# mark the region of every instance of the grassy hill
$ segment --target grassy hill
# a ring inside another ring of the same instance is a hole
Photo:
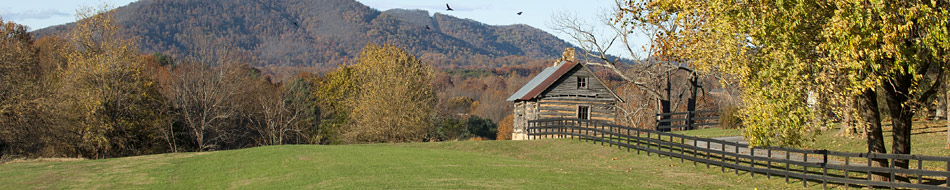
[[[752,179],[747,175],[736,175],[730,172],[720,174],[719,168],[694,167],[691,163],[628,152],[583,142],[563,140],[540,140],[536,141],[476,141],[427,143],[348,145],[328,146],[305,145],[272,146],[217,152],[164,154],[99,160],[61,161],[31,161],[0,165],[0,189],[52,188],[87,189],[125,189],[132,188],[187,189],[224,188],[269,189],[296,189],[300,188],[319,189],[406,189],[650,189],[720,189],[751,188],[776,189],[801,188],[799,183],[787,184],[780,178],[768,180],[761,174]]]

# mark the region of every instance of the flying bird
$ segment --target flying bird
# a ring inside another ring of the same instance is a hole
[[[294,21],[293,24],[297,27],[299,27],[298,23]]]
[[[428,26],[430,25],[426,25],[425,29],[426,27],[426,30],[432,29]]]
[[[448,5],[450,4],[446,4],[447,10],[448,11],[455,11]]]
[[[515,13],[518,15],[522,15],[523,12],[517,12],[519,13]]]

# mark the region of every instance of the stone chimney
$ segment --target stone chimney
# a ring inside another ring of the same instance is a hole
[[[562,54],[562,57],[557,59],[553,62],[552,67],[555,66],[559,65],[562,61],[576,61],[575,56],[575,52],[574,48],[569,48],[571,47],[567,48],[566,48]]]

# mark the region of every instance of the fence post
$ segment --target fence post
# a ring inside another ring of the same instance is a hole
[[[803,187],[807,187],[807,178],[804,176],[808,174],[807,163],[808,158],[808,154],[809,153],[805,152],[803,154],[803,162],[807,165],[803,165],[803,174],[805,174],[802,178]]]
[[[822,181],[822,185],[823,189],[827,189],[827,164],[828,158],[827,150],[822,150],[823,155],[822,168],[822,175],[823,177]]]
[[[610,147],[612,147],[613,143],[612,144],[614,136],[613,133],[613,128],[615,128],[611,125],[604,125],[607,127],[608,131],[607,135],[608,135],[607,141],[608,140],[609,140],[608,145]]]
[[[916,172],[917,174],[918,180],[918,184],[921,184],[922,182],[922,175],[920,174],[920,170],[924,169],[922,167],[922,160],[920,159],[918,159],[918,168],[917,166],[918,171]]]
[[[574,138],[574,134],[573,136],[575,128],[574,126],[578,125],[581,123],[579,122],[571,122],[571,124],[569,130],[567,130],[569,134],[568,136],[572,141]]]
[[[772,151],[770,147],[768,147],[767,150],[767,168],[766,172],[767,176],[767,179],[770,179],[771,163],[772,155]]]
[[[622,126],[617,125],[616,127],[615,125],[616,131],[616,143],[618,146],[618,150],[622,150],[623,146],[621,146],[622,142],[621,137],[623,134],[624,133],[620,131],[623,129]]]
[[[588,142],[590,129],[591,123],[589,122],[587,123],[585,123],[585,127],[583,129],[584,132],[582,133],[585,135],[584,140],[586,142]]]
[[[786,153],[785,158],[785,176],[784,174],[785,182],[788,183],[789,183],[789,175],[788,175],[790,171],[789,168],[789,162],[791,161],[790,157],[790,153],[787,149],[785,152]]]
[[[868,181],[871,181],[871,154],[867,154],[868,156]]]
[[[694,150],[691,151],[693,156],[694,156],[698,157],[698,153],[697,151],[698,149],[697,144],[697,140],[695,139],[691,140],[693,141],[693,145],[692,149]],[[696,160],[693,160],[694,168],[697,165]]]
[[[725,149],[725,144],[720,142],[721,148],[722,153],[721,154],[720,159],[723,164],[722,166],[721,164],[721,173],[724,173],[725,164],[726,162],[726,157],[725,153],[727,152]]]
[[[600,133],[600,135],[599,136],[601,145],[603,145],[605,140],[604,141],[604,136],[605,136],[603,132],[603,129],[606,127],[602,124],[599,126],[601,126],[599,130],[598,129],[598,133]],[[595,125],[596,127],[596,122]]]
[[[691,130],[693,129],[693,125],[694,121],[692,120],[694,112],[695,111],[687,111],[686,115],[686,119],[685,123],[686,125],[685,130]],[[672,132],[672,129],[671,130]]]
[[[647,139],[652,139],[651,137],[651,133],[649,132],[647,132]],[[647,155],[650,156],[651,152],[652,151],[646,151]],[[650,146],[650,144],[647,144],[647,149],[651,149]],[[949,162],[948,164],[950,164]]]
[[[849,156],[845,156],[844,159],[844,165],[845,167],[850,166],[851,162],[850,163],[851,157]],[[844,170],[844,178],[847,179],[851,179],[851,175],[848,175],[848,171],[850,170]],[[847,184],[849,183],[847,182],[844,183],[844,188],[847,189],[852,185]]]
[[[641,145],[640,131],[638,130],[636,130],[636,144],[637,148],[636,148],[638,156],[640,153],[640,149],[642,148]],[[950,166],[950,162],[948,162],[948,166]]]
[[[755,167],[755,157],[754,152],[755,148],[751,146],[750,147],[750,166],[751,168],[749,172],[750,173],[750,177],[754,177],[754,171],[753,171]]]
[[[565,126],[567,122],[567,121],[563,119],[559,120],[559,125],[557,129],[557,134],[556,138],[564,138],[564,132]]]
[[[737,167],[738,168],[734,168],[734,171],[737,176],[738,174],[738,170],[739,170],[738,166],[740,165],[739,162],[739,147],[738,145],[734,145],[735,152],[734,153],[735,159],[735,163]]]
[[[708,140],[706,140],[706,151],[704,153],[705,159],[707,159],[706,166],[708,168],[710,167],[710,163],[708,161],[710,157],[710,151],[712,150],[710,145],[710,141]]]
[[[891,171],[893,172],[888,172],[890,173],[889,178],[890,176],[890,181],[888,182],[894,182],[895,180],[895,172]],[[888,168],[894,168],[894,162],[895,164],[894,160],[896,159],[892,158],[891,157]],[[894,189],[892,186],[890,189]]]
[[[675,152],[674,147],[675,146],[671,145],[676,143],[673,141],[673,136],[671,135],[669,135],[669,144],[668,149],[670,154],[668,155],[673,155]],[[673,156],[668,156],[671,162],[672,160]]]
[[[681,146],[683,147],[680,147],[681,151],[681,155],[682,154],[680,158],[681,158],[681,163],[685,162],[683,157],[687,156],[685,154],[685,150],[686,150],[685,146]],[[683,145],[685,145],[684,138],[680,138],[681,140],[680,144]],[[672,136],[671,137],[672,139]],[[695,166],[695,163],[694,164]]]
[[[631,133],[631,128],[627,128],[625,129],[626,131],[626,137],[625,137],[627,142],[626,143],[627,147],[627,151],[630,152],[630,147],[631,145],[630,140],[631,142],[631,138],[630,131]]]

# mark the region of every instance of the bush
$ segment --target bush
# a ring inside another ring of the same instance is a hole
[[[471,136],[467,128],[467,125],[460,120],[455,118],[448,117],[446,118],[439,118],[435,124],[434,128],[430,131],[429,136],[429,141],[438,141],[457,140],[466,139]]]
[[[720,111],[720,127],[726,129],[734,129],[742,127],[742,121],[739,114],[739,108],[735,106],[725,106]]]
[[[498,125],[489,119],[477,117],[478,116],[472,116],[468,118],[466,123],[468,127],[468,130],[472,135],[485,138],[494,140],[497,137]]]

